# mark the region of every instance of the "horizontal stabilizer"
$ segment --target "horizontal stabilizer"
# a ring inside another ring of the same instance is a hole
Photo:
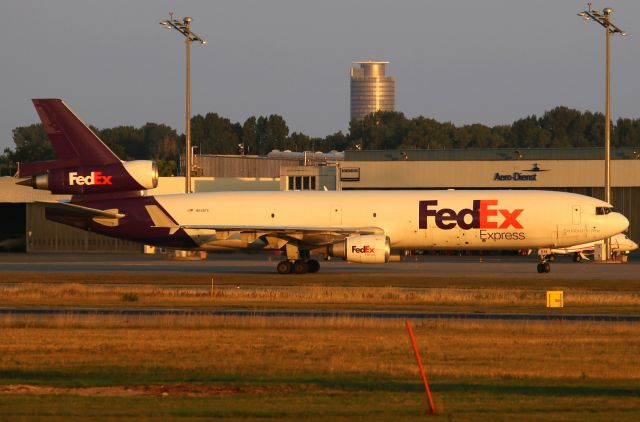
[[[51,202],[37,201],[38,204],[43,204],[46,208],[60,211],[64,214],[92,218],[106,218],[119,219],[125,217],[125,214],[119,213],[115,210],[103,210],[86,207],[66,202]]]

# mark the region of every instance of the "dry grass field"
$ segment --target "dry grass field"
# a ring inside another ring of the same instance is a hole
[[[392,287],[304,285],[298,286],[240,285],[230,284],[207,286],[162,286],[121,284],[105,285],[74,283],[26,283],[0,285],[1,306],[16,307],[97,307],[196,308],[250,308],[271,309],[276,308],[398,310],[423,311],[465,311],[533,313],[546,312],[546,290],[528,287],[407,287]],[[607,291],[575,287],[566,289],[564,299],[566,308],[554,312],[573,313],[601,313],[640,314],[640,291],[629,291],[619,290]]]
[[[426,404],[404,324],[400,320],[175,316],[46,316],[42,317],[4,316],[0,319],[0,415],[11,418],[43,415],[63,417],[237,418],[386,420],[421,418]],[[544,322],[430,321],[413,324],[441,418],[451,420],[541,419],[570,420],[637,420],[640,415],[640,368],[637,357],[640,353],[640,324]]]
[[[403,320],[298,317],[294,318],[177,315],[173,316],[68,315],[0,315],[0,420],[138,419],[317,420],[402,420],[425,419],[426,402]],[[419,275],[384,276],[334,275],[329,278],[229,274],[215,277],[212,292],[210,275],[188,274],[170,277],[154,273],[122,274],[59,273],[51,274],[0,273],[0,307],[115,308],[396,310],[411,311],[640,314],[640,284],[636,281],[593,281],[524,279],[424,278]],[[439,411],[432,420],[563,420],[640,420],[640,323],[491,321],[487,320],[428,320],[412,322]],[[564,290],[565,309],[545,309],[545,290]]]

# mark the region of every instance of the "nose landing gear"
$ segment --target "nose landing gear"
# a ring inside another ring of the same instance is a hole
[[[545,260],[545,261],[538,263],[537,268],[537,272],[540,273],[549,273],[550,271],[550,266],[549,262]]]
[[[552,254],[550,249],[542,249],[542,248],[538,250],[538,255],[540,259],[540,263],[538,263],[537,268],[537,273],[549,273],[551,268],[549,262],[555,260],[555,255]]]

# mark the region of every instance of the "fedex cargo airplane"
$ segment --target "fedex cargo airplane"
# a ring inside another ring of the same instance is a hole
[[[473,190],[224,192],[160,195],[150,195],[145,191],[157,187],[158,175],[155,163],[150,161],[121,161],[60,99],[35,99],[34,104],[58,158],[52,161],[21,164],[19,170],[20,183],[57,194],[72,194],[71,201],[46,203],[46,217],[50,220],[106,235],[169,248],[200,250],[227,248],[255,248],[285,251],[286,257],[276,266],[279,273],[317,272],[321,266],[312,256],[336,257],[359,263],[384,263],[388,261],[391,249],[488,250],[560,248],[601,239],[624,231],[630,222],[622,215],[612,211],[612,205],[597,199],[570,193],[547,191]],[[537,269],[540,273],[550,271],[549,263],[543,255]]]

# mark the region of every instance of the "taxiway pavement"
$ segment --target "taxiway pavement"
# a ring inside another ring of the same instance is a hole
[[[348,263],[340,260],[321,262],[321,273],[338,274],[352,273],[403,274],[415,273],[425,277],[454,277],[543,278],[585,280],[640,280],[640,256],[633,255],[627,264],[598,264],[590,262],[575,263],[568,257],[561,257],[552,264],[551,272],[547,274],[538,274],[536,270],[537,258],[532,256],[426,256],[408,257],[403,261],[377,265]],[[0,272],[34,272],[38,273],[61,272],[144,272],[234,274],[276,274],[275,266],[282,257],[269,254],[248,255],[244,254],[219,255],[211,254],[206,260],[184,260],[170,259],[162,255],[124,254],[0,254]]]

